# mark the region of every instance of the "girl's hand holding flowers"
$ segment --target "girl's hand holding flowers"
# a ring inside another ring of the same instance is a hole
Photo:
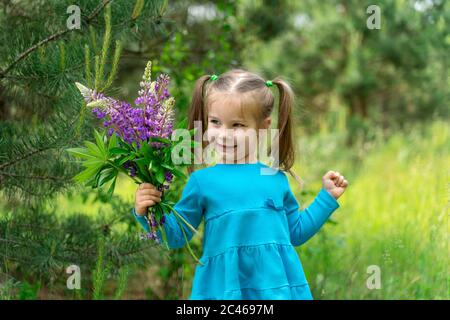
[[[323,176],[322,180],[323,182],[323,188],[337,200],[344,192],[348,185],[348,182],[343,175],[336,171],[329,171]]]
[[[147,212],[147,208],[153,206],[157,203],[161,202],[162,191],[158,191],[156,187],[149,183],[141,183],[138,188],[135,195],[135,210],[137,215],[145,215]]]

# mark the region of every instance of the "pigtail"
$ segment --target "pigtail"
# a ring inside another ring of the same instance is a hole
[[[273,167],[278,167],[282,170],[290,173],[301,186],[302,184],[301,180],[291,169],[295,161],[295,154],[293,132],[293,122],[292,117],[295,99],[295,95],[290,85],[280,78],[278,77],[271,82],[276,85],[279,91],[278,123],[277,127],[279,131],[276,139],[275,140],[275,147],[278,148],[278,159],[275,159]]]
[[[194,88],[192,99],[189,110],[188,115],[188,129],[190,130],[194,128],[194,121],[201,121],[202,126],[201,127],[202,130],[200,140],[201,138],[202,151],[205,147],[206,142],[203,141],[203,135],[205,131],[206,121],[206,117],[204,105],[204,86],[206,82],[211,78],[211,75],[204,75],[199,78],[196,82]],[[189,175],[194,171],[194,164],[190,164],[187,168]],[[192,148],[191,153],[194,157],[198,156],[194,153],[194,148]],[[202,154],[199,160],[202,160]]]

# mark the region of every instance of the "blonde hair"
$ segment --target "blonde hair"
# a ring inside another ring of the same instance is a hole
[[[218,76],[215,80],[208,81],[212,75],[203,75],[196,81],[188,116],[188,129],[194,129],[194,121],[201,121],[202,124],[207,123],[207,109],[211,95],[214,93],[224,93],[234,95],[248,94],[258,102],[259,112],[258,121],[270,116],[273,110],[275,98],[270,89],[266,84],[266,80],[257,74],[241,69],[232,69]],[[292,114],[295,98],[294,92],[289,84],[279,76],[271,81],[278,88],[279,92],[278,125],[279,135],[275,141],[279,142],[279,156],[278,167],[282,170],[288,172],[301,184],[300,180],[291,169],[295,160],[295,153],[293,139],[293,131]],[[194,170],[193,165],[189,165],[188,171],[190,174]],[[202,126],[201,137],[207,129]],[[202,147],[205,147],[208,143],[202,140]],[[268,153],[271,153],[270,147]]]

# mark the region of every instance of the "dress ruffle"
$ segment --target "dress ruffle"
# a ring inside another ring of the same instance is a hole
[[[190,300],[313,300],[310,289],[308,283],[303,285],[293,286],[284,286],[276,288],[271,288],[259,290],[250,288],[231,291],[226,292],[220,297],[215,297],[195,295],[191,295]]]
[[[190,299],[262,299],[284,299],[288,300],[297,299],[312,299],[308,284],[306,280],[300,260],[293,246],[276,243],[264,243],[266,244],[232,247],[221,253],[214,256],[204,256],[199,260],[205,265],[197,265]]]

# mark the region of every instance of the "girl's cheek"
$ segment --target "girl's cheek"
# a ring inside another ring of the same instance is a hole
[[[240,129],[236,131],[235,140],[238,144],[239,145],[246,146],[244,147],[248,148],[254,144],[257,138],[256,133],[253,129],[243,130],[244,129]]]
[[[219,133],[219,132],[216,128],[212,127],[209,127],[205,132],[205,139],[210,143],[215,141],[216,139],[217,141],[217,137]]]
[[[235,142],[236,140],[237,146],[238,146],[242,148],[246,146],[246,142],[245,135],[240,135],[235,137]]]

